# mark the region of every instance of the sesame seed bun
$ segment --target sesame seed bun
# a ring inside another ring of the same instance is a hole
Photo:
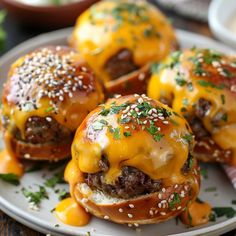
[[[102,87],[93,72],[81,56],[72,49],[64,46],[50,46],[38,49],[18,59],[11,67],[3,90],[2,103],[2,124],[6,145],[17,158],[24,158],[36,160],[57,160],[65,158],[70,155],[70,146],[72,142],[75,131],[89,112],[95,108],[99,103],[103,102],[104,96]]]
[[[187,207],[189,201],[193,200],[198,196],[200,181],[199,169],[196,160],[192,155],[194,139],[191,135],[191,131],[185,119],[160,102],[151,99],[145,95],[136,95],[138,94],[111,99],[90,113],[77,130],[72,146],[72,159],[65,170],[65,179],[69,182],[72,197],[88,211],[95,216],[118,223],[136,224],[147,224],[160,222],[176,216]]]
[[[204,162],[218,162],[236,166],[236,145],[234,140],[236,139],[236,56],[228,55],[209,49],[192,48],[176,52],[170,55],[159,68],[151,77],[148,87],[148,95],[154,99],[162,100],[176,111],[181,114],[186,118],[190,125],[196,138],[196,144],[194,149],[195,155],[198,159]]]

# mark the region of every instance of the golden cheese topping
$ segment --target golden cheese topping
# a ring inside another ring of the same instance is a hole
[[[84,208],[77,203],[73,198],[67,198],[63,200],[56,206],[55,210],[55,214],[58,220],[60,220],[62,223],[73,226],[82,226],[87,225],[90,220],[90,214],[86,212]]]
[[[181,170],[184,164],[191,155],[193,143],[193,138],[189,127],[185,120],[176,113],[166,106],[143,95],[132,95],[108,100],[108,102],[93,111],[83,122],[77,131],[72,146],[72,163],[69,164],[74,167],[69,169],[75,170],[77,166],[82,173],[96,173],[100,171],[99,162],[103,157],[107,158],[109,165],[109,169],[105,174],[105,182],[112,184],[121,173],[122,166],[129,166],[137,168],[149,176],[153,179],[163,179],[164,183],[168,185],[185,182],[188,176],[184,175]],[[68,180],[72,178],[68,171],[66,177],[69,182],[75,182]],[[84,182],[81,179],[76,181]]]
[[[195,116],[200,118],[205,128],[211,135],[214,141],[223,149],[231,149],[234,151],[232,164],[236,166],[236,145],[234,141],[236,138],[236,105],[234,102],[236,98],[236,58],[230,57],[214,51],[205,49],[196,49],[195,48],[182,52],[175,52],[162,64],[153,66],[154,73],[151,78],[148,88],[148,94],[151,98],[158,99],[165,99],[172,107],[176,112],[181,113],[188,119]]]
[[[47,117],[48,120],[53,118],[60,124],[68,128],[72,131],[75,131],[87,114],[99,104],[103,101],[104,97],[101,86],[96,79],[93,73],[80,56],[68,47],[48,47],[37,50],[17,60],[11,67],[8,78],[4,88],[2,101],[3,103],[2,115],[8,119],[7,124],[7,131],[11,132],[16,126],[20,131],[24,139],[25,125],[26,121],[32,116]]]
[[[155,7],[145,1],[126,0],[116,1],[108,0],[110,1],[102,1],[94,5],[82,14],[78,19],[72,36],[70,40],[71,45],[79,51],[94,70],[104,81],[108,81],[111,79],[105,68],[106,63],[121,50],[128,49],[133,55],[134,64],[140,67],[151,61],[160,61],[172,51],[177,45],[177,43],[173,29],[164,15]]]
[[[212,207],[206,202],[202,202],[201,200],[197,199],[196,200],[189,204],[185,211],[180,215],[180,218],[183,223],[190,226],[196,226],[205,224],[209,222],[210,216],[212,213]]]
[[[23,165],[20,162],[16,157],[13,152],[11,146],[11,137],[7,131],[4,135],[5,145],[5,149],[3,149],[0,153],[0,174],[13,174],[19,176],[17,177],[21,177],[23,175],[24,171]]]

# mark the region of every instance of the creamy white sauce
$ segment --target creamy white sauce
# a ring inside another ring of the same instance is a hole
[[[14,0],[14,1],[22,3],[27,5],[40,6],[46,6],[57,5],[57,1],[59,4],[59,5],[63,5],[71,3],[79,2],[81,0],[58,0],[60,1],[52,0]]]
[[[228,22],[227,26],[230,31],[236,34],[236,13],[234,14],[233,15]]]

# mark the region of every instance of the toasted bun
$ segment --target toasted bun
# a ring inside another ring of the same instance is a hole
[[[151,4],[145,1],[126,0],[116,1],[109,0],[102,1],[94,5],[82,14],[78,19],[72,35],[69,42],[71,46],[80,52],[95,72],[105,83],[105,87],[111,88],[113,84],[108,82],[119,78],[141,68],[147,64],[156,61],[161,61],[171,52],[176,50],[178,46],[177,40],[174,31],[167,18],[155,7]],[[145,86],[145,80],[143,80],[141,87]],[[114,87],[118,86],[115,82]]]
[[[194,141],[185,119],[177,114],[168,107],[157,101],[151,99],[144,95],[131,95],[109,100],[89,114],[78,129],[72,145],[72,159],[65,171],[65,179],[69,182],[72,196],[91,213],[99,217],[119,223],[144,224],[161,222],[177,215],[186,207],[189,201],[194,199],[198,195],[200,180],[196,159],[191,155]]]
[[[41,160],[56,160],[68,157],[70,154],[70,148],[74,133],[87,114],[100,103],[103,102],[104,97],[102,87],[89,67],[79,54],[69,47],[55,46],[46,47],[38,49],[18,59],[11,67],[9,73],[8,78],[4,87],[2,99],[2,124],[3,130],[6,135],[5,142],[10,145],[6,145],[17,158],[25,158]]]
[[[236,58],[231,56],[225,55],[209,49],[194,49],[173,53],[152,76],[148,88],[148,95],[153,98],[166,101],[175,111],[181,113],[188,121],[196,137],[195,155],[199,160],[210,162],[217,162],[226,163],[230,165],[236,166],[236,144],[234,140],[236,140]]]
[[[85,184],[78,184],[74,189],[74,196],[77,201],[88,211],[92,214],[100,218],[123,224],[133,224],[137,226],[137,224],[149,224],[162,222],[177,216],[187,207],[189,201],[194,200],[197,194],[194,189],[191,188],[189,184],[174,185],[167,188],[163,188],[162,191],[145,195],[135,198],[124,200],[113,198],[105,195],[100,192],[93,191]],[[176,193],[180,196],[180,201],[172,208],[170,208],[170,202],[172,202]],[[196,176],[196,181],[197,179],[199,185],[199,176]],[[92,191],[91,195],[87,195]]]
[[[110,81],[106,83],[106,92],[108,96],[114,95],[115,94],[124,95],[128,95],[137,93],[138,94],[145,94],[147,89],[147,85],[151,75],[150,69],[150,65],[146,65],[140,69],[128,74],[121,77],[115,80]]]

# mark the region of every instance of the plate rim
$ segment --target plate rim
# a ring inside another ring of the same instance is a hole
[[[9,202],[0,195],[0,209],[7,214],[8,214],[17,221],[24,224],[33,229],[38,228],[35,230],[45,233],[47,230],[55,234],[60,235],[68,234],[70,232],[65,232],[61,231],[61,228],[56,228],[53,226],[34,216],[28,212],[23,211],[15,205]],[[41,34],[37,36],[27,40],[21,43],[4,54],[0,59],[0,67],[13,57],[15,56],[15,52],[30,43],[31,47],[35,47],[39,45],[39,40],[41,45],[46,45],[49,37],[51,41],[54,41],[64,39],[66,35],[69,36],[72,30],[72,27],[68,28],[62,29]],[[226,220],[217,224],[202,228],[176,234],[170,234],[170,236],[179,235],[183,236],[202,235],[215,235],[216,231],[221,230],[221,233],[226,232],[236,227],[232,227],[236,223],[236,216]],[[183,30],[179,29],[175,29],[178,38],[190,38],[189,40],[194,37],[196,41],[196,37],[201,41],[208,42],[208,44],[212,44],[216,48],[220,48],[230,53],[230,52],[235,53],[233,49],[215,40],[199,34],[190,32]],[[100,236],[104,235],[93,231],[93,235]],[[77,235],[85,235],[79,231]],[[75,235],[72,231],[69,235]],[[106,234],[107,235],[111,234]]]

